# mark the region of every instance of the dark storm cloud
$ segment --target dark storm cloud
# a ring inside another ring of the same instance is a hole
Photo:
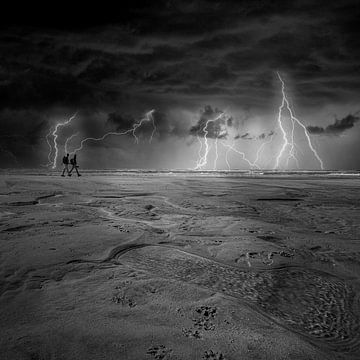
[[[156,131],[155,135],[158,139],[163,140],[171,136],[176,137],[184,138],[184,137],[188,136],[188,127],[186,122],[177,120],[178,119],[172,119],[167,113],[159,111],[155,111],[153,114],[154,121],[156,126]],[[149,129],[153,130],[152,125],[139,130],[141,131],[145,130],[145,131],[149,132]]]
[[[109,113],[107,120],[107,125],[117,131],[122,131],[126,130],[130,128],[134,125],[135,121],[135,119],[130,115],[128,115],[116,112],[111,112],[113,113]]]
[[[226,138],[228,134],[227,133],[225,126],[229,121],[229,117],[222,111],[216,108],[213,109],[210,105],[207,105],[202,111],[196,125],[191,127],[189,133],[190,135],[211,138]]]
[[[275,134],[273,130],[268,133],[262,133],[259,135],[252,135],[248,132],[247,132],[243,134],[237,134],[234,138],[234,139],[247,140],[263,140]]]
[[[255,138],[249,135],[251,134],[247,132],[243,134],[238,134],[233,138],[236,139],[248,140],[252,140]]]
[[[32,110],[10,110],[6,109],[1,111],[0,112],[0,140],[1,146],[0,153],[0,165],[3,167],[26,167],[39,166],[39,162],[38,146],[44,141],[46,134],[49,130],[47,126],[47,118],[42,114]]]
[[[259,140],[263,140],[274,135],[276,133],[272,130],[268,133],[262,133],[257,137]]]
[[[85,104],[96,104],[97,100],[95,95],[96,91],[92,90],[86,84],[82,84],[74,77],[70,75],[64,75],[59,73],[55,73],[51,71],[38,71],[30,69],[21,73],[17,74],[8,79],[4,80],[0,85],[0,107],[17,109],[28,108],[44,108],[52,106],[64,105],[71,106],[81,106]]]
[[[27,28],[25,32],[19,26],[5,31],[1,38],[2,64],[12,64],[11,77],[1,82],[3,103],[15,107],[24,104],[70,103],[79,106],[101,106],[112,102],[113,98],[140,92],[156,94],[168,94],[170,98],[179,95],[239,97],[244,106],[266,105],[268,97],[263,96],[273,92],[275,70],[290,72],[298,85],[300,101],[311,104],[329,99],[337,101],[348,95],[347,89],[355,91],[360,89],[360,78],[354,78],[358,64],[359,47],[356,24],[359,12],[355,1],[346,1],[341,4],[309,1],[297,2],[231,1],[215,2],[198,0],[194,1],[159,1],[156,6],[142,1],[126,2],[113,19],[110,11],[105,11],[109,21],[104,21],[103,9],[97,9],[85,18],[66,13],[68,28],[63,21],[40,19],[38,27]],[[25,84],[24,89],[19,91],[20,82]]]
[[[83,132],[94,134],[101,129],[125,129],[141,110],[155,108],[158,126],[157,136],[161,139],[171,136],[186,136],[190,131],[184,124],[170,116],[168,110],[175,104],[186,104],[193,109],[204,103],[219,104],[216,100],[221,100],[220,107],[229,102],[244,110],[267,112],[274,107],[274,100],[279,94],[280,86],[275,71],[280,70],[297,107],[307,109],[357,101],[360,88],[360,31],[358,25],[360,10],[357,0],[345,0],[341,2],[315,1],[299,1],[229,0],[217,2],[202,0],[161,0],[154,2],[132,0],[119,3],[117,9],[87,4],[86,10],[69,7],[64,3],[54,12],[51,4],[41,6],[31,3],[20,9],[16,6],[4,16],[0,25],[0,110],[40,112],[50,114],[53,108],[62,107],[66,114],[79,110],[95,119],[98,111],[112,116],[98,123],[94,120],[83,120]],[[238,128],[241,120],[230,118],[227,126]],[[203,132],[200,123],[190,133]],[[212,137],[219,131],[211,125]],[[145,125],[144,134],[152,130]],[[9,126],[4,132],[15,130]]]
[[[248,132],[242,135],[240,135],[241,140],[242,139],[246,139],[250,140],[253,139]]]
[[[339,135],[346,131],[347,130],[353,128],[356,123],[360,120],[360,116],[358,116],[359,112],[358,112],[353,115],[354,114],[350,114],[345,117],[341,119],[336,119],[334,123],[327,126],[328,127],[312,126],[308,126],[307,129],[308,130],[310,134],[325,135]]]
[[[188,134],[188,129],[185,123],[180,121],[177,121],[169,117],[165,112],[158,111],[154,110],[152,115],[156,129],[155,133],[154,130],[154,125],[147,113],[144,114],[138,118],[136,118],[129,114],[125,114],[118,112],[109,113],[105,124],[105,128],[110,131],[116,131],[120,132],[129,130],[136,124],[142,121],[142,125],[136,129],[136,134],[148,139],[154,132],[154,136],[159,140],[163,140],[171,136],[176,137],[186,137]],[[128,136],[132,136],[131,132]]]

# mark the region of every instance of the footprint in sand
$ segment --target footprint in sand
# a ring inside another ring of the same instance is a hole
[[[164,345],[160,345],[158,346],[154,346],[148,349],[147,353],[148,355],[152,355],[155,359],[160,360],[168,358],[170,358],[171,352],[172,354],[172,349],[169,349],[164,346]]]
[[[202,338],[202,330],[207,331],[211,331],[215,329],[215,325],[212,320],[215,318],[217,311],[217,307],[207,306],[203,305],[195,309],[194,313],[194,317],[192,320],[194,324],[193,328],[182,329],[182,333],[187,337],[192,337],[198,339]]]
[[[202,338],[201,333],[197,330],[190,328],[183,328],[182,331],[183,335],[190,338],[200,339]]]
[[[124,306],[126,305],[130,307],[131,308],[135,307],[137,305],[135,301],[133,299],[126,297],[128,296],[122,295],[114,295],[111,300],[115,303],[117,304],[121,304]]]
[[[230,266],[177,249],[158,246],[150,246],[139,248],[120,253],[122,263],[134,268],[152,273],[159,277],[169,278],[201,286],[248,303],[260,312],[272,320],[304,336],[310,341],[319,345],[324,345],[338,352],[347,352],[358,353],[360,346],[360,324],[356,309],[357,299],[352,287],[335,277],[328,274],[311,269],[307,269],[296,266],[287,266],[261,271],[244,270]],[[194,324],[194,330],[213,330],[213,319],[216,313],[214,309],[205,306],[199,308],[195,311]]]
[[[195,308],[196,317],[192,320],[194,321],[194,325],[197,329],[206,331],[213,330],[215,329],[215,325],[212,320],[215,318],[217,312],[217,308],[216,307],[206,306],[201,306],[196,309]]]
[[[215,352],[212,350],[208,350],[210,351],[205,351],[204,355],[203,355],[202,359],[207,360],[226,360],[225,356],[220,352]]]

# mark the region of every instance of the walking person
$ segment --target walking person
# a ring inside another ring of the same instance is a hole
[[[70,173],[71,176],[71,172],[72,172],[74,168],[78,176],[82,176],[81,175],[78,170],[79,166],[77,164],[77,158],[76,160],[77,155],[75,153],[73,157],[70,161],[70,162],[72,166],[72,167],[69,173]]]
[[[64,166],[61,176],[64,177],[65,175],[65,171],[67,172],[68,176],[71,176],[71,173],[69,171],[69,154],[67,154],[67,155],[63,157],[63,166]]]

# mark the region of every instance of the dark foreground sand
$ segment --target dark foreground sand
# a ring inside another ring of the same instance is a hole
[[[87,173],[83,178],[13,174],[0,176],[0,359],[202,359],[360,359],[359,313],[360,273],[360,179],[310,177],[302,178],[247,178],[186,175],[126,174],[101,176]]]

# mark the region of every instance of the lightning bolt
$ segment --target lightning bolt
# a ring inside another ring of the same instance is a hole
[[[79,135],[79,132],[77,132],[73,134],[66,139],[64,146],[64,153],[67,154],[68,152],[68,143],[75,137]]]
[[[208,137],[207,139],[208,133],[208,129],[209,123],[214,122],[220,119],[225,116],[225,112],[221,112],[216,118],[207,120],[205,125],[203,129],[204,133],[204,140],[205,150],[203,155],[201,157],[202,142],[200,141],[199,159],[198,160],[196,166],[193,170],[197,170],[202,168],[207,165],[207,160],[209,152],[211,148],[208,142]],[[218,157],[217,146],[217,139],[219,138],[216,138],[215,143],[216,151],[215,166],[214,170],[216,170],[216,162]]]
[[[216,137],[215,142],[215,153],[214,166],[213,170],[217,170],[217,161],[219,156],[218,153],[218,137]]]
[[[200,169],[207,165],[208,154],[209,154],[211,148],[208,142],[208,127],[210,123],[218,120],[225,116],[226,116],[226,112],[223,112],[215,118],[207,120],[207,121],[203,129],[204,133],[204,142],[205,150],[202,156],[200,151],[202,151],[203,145],[198,135],[197,136],[200,146],[198,153],[198,159],[194,170]],[[226,149],[225,157],[225,161],[228,167],[228,171],[232,169],[228,160],[228,155],[230,151],[232,151],[241,156],[244,161],[248,163],[251,167],[259,169],[257,162],[259,160],[259,156],[262,150],[263,149],[259,149],[257,153],[257,158],[255,162],[251,162],[246,156],[245,153],[240,151],[235,148],[234,144],[230,145],[222,142],[221,143]],[[218,148],[218,143],[219,137],[216,137],[214,144],[215,154],[214,165],[213,170],[217,170],[217,162],[219,157]],[[266,142],[262,144],[262,148],[268,143]]]
[[[280,75],[277,71],[277,75],[281,83],[282,101],[278,111],[277,121],[282,134],[283,140],[283,144],[276,158],[275,168],[279,168],[281,158],[284,156],[286,150],[290,145],[290,149],[287,156],[287,166],[290,159],[293,158],[299,167],[298,161],[295,155],[295,150],[294,133],[296,124],[302,128],[306,137],[308,145],[310,149],[319,163],[322,170],[324,169],[323,161],[322,160],[313,146],[308,132],[305,125],[295,116],[293,110],[292,110],[285,91],[285,84]],[[287,132],[284,128],[282,120],[282,113],[285,108],[289,112],[290,118],[292,125],[290,136],[290,141],[289,141]]]
[[[153,109],[146,113],[144,117],[134,124],[133,127],[125,131],[121,132],[109,132],[98,138],[93,137],[89,137],[84,139],[80,142],[80,146],[74,150],[73,150],[72,154],[78,152],[82,150],[85,143],[89,141],[101,141],[108,137],[109,136],[113,136],[111,135],[118,136],[125,135],[131,133],[135,139],[135,143],[138,143],[138,138],[136,135],[136,131],[144,122],[148,122],[151,121],[154,127],[150,139],[151,141],[156,129],[153,114],[155,110]]]
[[[47,143],[49,147],[48,159],[48,163],[45,165],[43,165],[47,167],[53,164],[52,160],[51,159],[52,149],[53,151],[52,144],[50,142],[49,137],[50,137],[52,133],[52,129],[50,128],[49,132],[46,136],[45,138]]]
[[[58,146],[57,142],[58,134],[58,129],[71,123],[72,120],[76,117],[77,113],[76,113],[67,120],[66,121],[57,123],[52,133],[55,152],[54,157],[52,163],[52,169],[55,169],[56,167],[57,160],[58,154]]]
[[[260,168],[255,162],[251,162],[245,155],[245,153],[238,150],[234,147],[234,144],[231,145],[227,144],[223,144],[223,145],[231,150],[236,153],[240,155],[244,161],[248,163],[250,167],[260,169]]]
[[[258,149],[256,154],[256,158],[254,162],[255,165],[256,163],[256,166],[259,166],[258,163],[260,161],[262,153],[266,145],[271,143],[273,139],[274,134],[271,134],[271,135],[268,141],[263,142]]]
[[[153,127],[153,129],[151,135],[149,139],[149,143],[151,143],[153,139],[153,137],[157,129],[155,122],[155,120],[153,116],[153,111],[149,113],[148,113],[150,118],[151,118],[152,123]]]
[[[287,97],[285,89],[285,84],[278,71],[277,75],[281,83],[282,102],[281,103],[278,110],[277,122],[283,140],[281,148],[276,157],[275,169],[279,168],[282,159],[286,158],[286,167],[288,167],[291,160],[295,162],[297,167],[299,168],[299,162],[296,155],[297,150],[301,151],[295,142],[295,131],[298,126],[303,130],[309,148],[319,163],[322,170],[325,168],[322,160],[315,149],[305,125],[296,117]],[[195,170],[201,169],[208,164],[208,155],[211,148],[208,141],[208,129],[209,123],[213,122],[225,116],[225,112],[223,112],[214,119],[208,119],[203,129],[204,135],[204,146],[198,135],[197,137],[200,144]],[[234,144],[221,144],[226,148],[225,161],[229,170],[231,169],[228,157],[229,152],[231,151],[241,156],[241,157],[250,167],[260,169],[259,165],[265,146],[273,141],[274,134],[272,134],[269,140],[262,143],[256,153],[256,157],[254,163],[246,157],[245,153],[237,149]],[[217,136],[214,144],[215,149],[214,170],[216,170],[219,156],[218,151],[218,143],[219,137]],[[288,111],[291,127],[288,131],[284,125],[283,112]],[[204,147],[204,151],[202,155],[203,146]]]
[[[199,135],[197,135],[197,138],[200,145],[199,148],[198,153],[198,157],[200,160],[201,156],[201,153],[203,145],[201,139]]]
[[[228,159],[228,155],[231,149],[231,147],[225,146],[223,142],[222,145],[226,148],[225,157],[225,161],[227,165],[228,169],[229,172],[231,169],[231,167]],[[234,143],[231,145],[234,146]]]

